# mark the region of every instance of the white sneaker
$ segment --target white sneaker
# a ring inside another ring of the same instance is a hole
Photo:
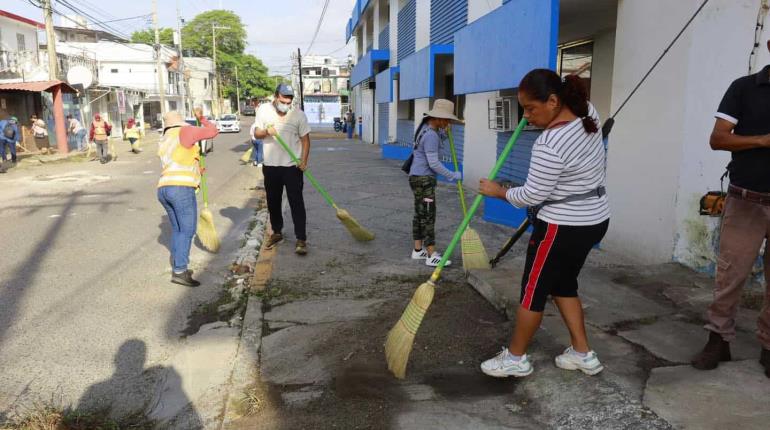
[[[411,258],[415,260],[426,259],[428,256],[427,252],[424,248],[419,251],[412,250]]]
[[[427,257],[425,262],[427,266],[433,267],[437,267],[442,259],[442,255],[437,252],[434,252],[433,254],[428,257]],[[444,267],[448,267],[452,264],[451,260],[447,260],[444,266]]]
[[[570,370],[579,370],[588,375],[595,375],[601,372],[604,368],[598,359],[597,354],[593,351],[589,351],[584,357],[580,355],[570,346],[560,355],[555,358],[555,365],[561,369]]]
[[[503,348],[501,353],[490,359],[485,361],[481,364],[481,371],[487,375],[494,377],[501,378],[512,376],[517,377],[522,377],[530,375],[534,370],[525,353],[517,362],[510,353],[507,348]]]

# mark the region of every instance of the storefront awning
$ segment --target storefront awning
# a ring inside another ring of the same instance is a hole
[[[0,84],[0,91],[20,91],[39,92],[46,91],[50,92],[52,88],[61,85],[61,88],[64,93],[77,93],[77,91],[64,81],[55,80],[51,81],[22,82],[12,83]]]

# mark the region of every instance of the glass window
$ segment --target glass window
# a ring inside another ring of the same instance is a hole
[[[558,53],[558,72],[562,78],[573,73],[583,79],[589,94],[591,89],[591,75],[593,51],[593,41],[582,41],[567,44],[560,46]]]
[[[17,33],[17,49],[19,52],[26,51],[25,35],[20,33]]]

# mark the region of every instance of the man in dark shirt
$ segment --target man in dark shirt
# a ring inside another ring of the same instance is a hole
[[[710,332],[709,341],[701,352],[694,357],[692,363],[695,368],[704,370],[716,368],[720,361],[731,360],[729,344],[735,337],[735,319],[743,287],[757,258],[763,243],[770,235],[770,65],[758,73],[737,79],[730,86],[720,104],[710,141],[711,149],[732,152],[732,160],[729,166],[730,182],[722,222],[714,299],[708,310],[708,322],[706,327]],[[770,249],[766,249],[764,255],[764,270],[767,287],[765,301],[758,320],[758,336],[762,346],[760,362],[764,367],[766,376],[770,377]],[[770,39],[767,44],[770,51]]]

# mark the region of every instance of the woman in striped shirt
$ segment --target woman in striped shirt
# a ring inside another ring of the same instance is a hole
[[[551,70],[537,69],[527,74],[521,82],[518,91],[518,99],[524,110],[524,116],[531,124],[545,129],[533,147],[527,180],[524,186],[506,190],[496,183],[485,179],[481,179],[480,190],[483,195],[504,199],[517,208],[529,207],[536,212],[522,280],[521,296],[514,333],[508,348],[480,365],[483,372],[493,377],[524,376],[532,374],[532,367],[525,352],[532,337],[540,325],[548,295],[553,298],[570,333],[571,345],[554,360],[558,367],[594,375],[604,370],[595,353],[588,345],[581,302],[577,294],[579,273],[590,251],[605,236],[609,223],[609,209],[604,187],[606,156],[601,134],[598,129],[599,121],[597,112],[589,102],[585,86],[579,77],[571,75],[563,79]]]

